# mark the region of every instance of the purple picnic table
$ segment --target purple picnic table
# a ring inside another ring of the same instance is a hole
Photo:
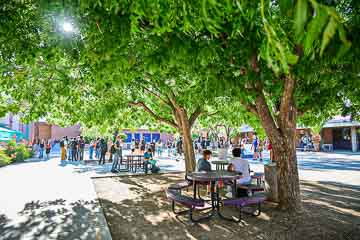
[[[219,192],[215,190],[219,188],[215,188],[219,181],[225,182],[226,181],[233,181],[235,185],[236,184],[235,180],[241,178],[241,174],[236,172],[222,171],[212,171],[208,172],[196,172],[188,173],[187,176],[188,179],[193,181],[194,187],[193,186],[194,192],[194,198],[195,200],[197,196],[197,192],[198,192],[198,197],[201,198],[199,192],[200,191],[197,191],[197,185],[199,184],[203,185],[207,183],[210,183],[210,187],[211,207],[212,208],[211,213],[208,217],[213,217],[211,216],[217,215],[222,218],[223,218],[221,214],[220,213],[220,201]]]

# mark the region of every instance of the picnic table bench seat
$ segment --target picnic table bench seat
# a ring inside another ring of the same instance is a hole
[[[200,199],[196,199],[188,196],[182,195],[180,191],[175,190],[171,189],[167,189],[166,191],[166,195],[169,200],[171,200],[172,204],[172,211],[177,215],[184,213],[188,213],[189,217],[192,222],[198,222],[203,219],[207,218],[207,216],[196,219],[193,216],[193,211],[197,208],[201,208],[205,206],[205,201]],[[189,209],[183,211],[176,211],[175,208],[175,202],[184,206]]]
[[[237,222],[240,222],[242,219],[242,213],[245,213],[250,214],[253,216],[259,216],[261,213],[261,204],[265,202],[266,200],[266,196],[264,195],[257,195],[250,197],[245,197],[230,199],[224,199],[222,203],[223,203],[223,206],[234,206],[239,208],[239,217],[236,219],[223,216],[221,216],[225,219]],[[256,210],[251,212],[243,211],[243,208],[249,206],[253,206],[255,205],[257,206]]]
[[[185,206],[189,208],[202,207],[204,207],[205,203],[203,200],[199,199],[195,199],[191,197],[180,194],[179,192],[171,189],[167,189],[166,192],[167,197],[168,199]]]
[[[192,186],[192,182],[186,180],[178,183],[176,183],[172,184],[167,188],[173,190],[180,191],[185,188],[187,188],[191,186]]]
[[[264,186],[257,184],[249,184],[247,185],[238,185],[237,188],[244,189],[248,191],[249,191],[254,194],[256,192],[261,192],[265,191],[265,190]]]

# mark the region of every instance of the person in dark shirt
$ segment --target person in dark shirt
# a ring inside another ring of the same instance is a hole
[[[198,160],[197,165],[197,171],[204,171],[208,172],[211,171],[211,165],[209,161],[211,157],[212,153],[210,150],[204,150],[203,153],[203,157]]]
[[[72,155],[71,161],[77,161],[78,159],[77,157],[78,153],[77,155],[78,144],[76,139],[74,137],[71,142],[72,154]]]
[[[84,155],[85,143],[85,139],[84,141],[83,136],[80,136],[79,143],[78,141],[79,145],[79,159],[80,161],[84,160]]]
[[[100,142],[100,155],[99,164],[105,164],[105,156],[108,149],[106,141],[103,139],[101,139]]]

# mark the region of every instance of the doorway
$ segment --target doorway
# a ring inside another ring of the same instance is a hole
[[[333,146],[335,150],[352,150],[351,135],[351,131],[349,127],[345,127],[341,128],[333,128]]]

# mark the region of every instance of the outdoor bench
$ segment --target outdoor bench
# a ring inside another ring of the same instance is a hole
[[[179,191],[181,194],[181,190],[185,188],[187,188],[191,186],[192,186],[192,182],[190,181],[183,181],[178,183],[172,184],[168,187],[168,189],[173,190]]]
[[[247,191],[252,193],[253,195],[256,192],[263,192],[265,190],[264,187],[264,186],[257,184],[249,184],[247,185],[238,185],[237,188],[247,190]]]
[[[257,195],[257,196],[228,199],[224,199],[222,202],[223,206],[234,206],[239,208],[239,218],[237,219],[232,218],[230,219],[223,216],[222,217],[228,220],[231,220],[236,222],[240,222],[242,219],[242,213],[245,213],[250,214],[253,216],[259,216],[261,213],[261,204],[265,202],[266,200],[266,196],[262,195]],[[243,211],[243,208],[249,206],[253,206],[256,205],[257,207],[254,212],[249,212]]]
[[[200,199],[195,199],[191,197],[183,195],[179,191],[171,189],[167,189],[166,192],[167,197],[172,203],[172,211],[177,215],[184,213],[188,213],[189,215],[190,220],[194,222],[198,222],[204,218],[194,219],[193,216],[193,211],[197,208],[201,208],[205,206],[205,201]],[[177,203],[184,206],[189,209],[188,210],[182,211],[176,211],[175,208],[175,204]]]

